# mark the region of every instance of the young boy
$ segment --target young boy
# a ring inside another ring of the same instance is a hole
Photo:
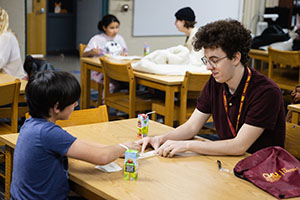
[[[125,150],[124,145],[131,149],[139,150],[139,145],[133,142],[128,142],[121,145],[108,146],[96,143],[81,140],[74,137],[55,124],[56,120],[67,120],[75,107],[78,105],[77,101],[81,95],[80,86],[76,78],[67,72],[44,71],[38,73],[31,77],[26,87],[25,92],[31,118],[26,120],[20,131],[14,154],[14,158],[13,175],[11,187],[11,193],[12,199],[66,199],[69,192],[68,177],[68,163],[67,156],[89,162],[94,164],[103,165],[111,162],[124,154]]]

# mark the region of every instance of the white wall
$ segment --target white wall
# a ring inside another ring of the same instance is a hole
[[[130,56],[131,55],[143,55],[143,51],[144,45],[145,42],[149,43],[151,52],[152,51],[158,49],[162,49],[181,44],[184,44],[185,40],[185,36],[175,36],[153,37],[133,37],[132,35],[133,23],[133,0],[109,0],[109,12],[110,14],[114,14],[120,21],[120,28],[119,32],[124,38],[127,44]],[[121,11],[121,6],[125,4],[129,4],[129,9],[126,13]],[[175,21],[175,16],[174,18],[174,23]]]
[[[151,51],[158,49],[166,48],[180,44],[184,44],[185,36],[164,36],[142,37],[133,37],[132,31],[133,29],[133,0],[109,0],[109,13],[117,16],[121,23],[120,29],[119,33],[125,38],[129,50],[129,54],[134,55],[143,55],[143,50],[144,42],[149,42]],[[242,22],[246,28],[249,28],[251,20],[259,11],[260,13],[259,6],[263,3],[260,1],[263,1],[265,5],[270,6],[274,6],[278,5],[278,0],[244,0],[244,7],[243,11]],[[130,9],[126,12],[121,12],[121,5],[128,4]],[[258,20],[255,20],[255,22],[252,26],[252,29],[255,33],[256,24]],[[159,8],[159,4],[158,6],[157,12],[163,12]],[[201,17],[196,12],[196,18]],[[160,1],[164,3],[164,0]],[[197,23],[195,27],[198,27]],[[175,23],[175,16],[174,21]]]
[[[20,49],[22,60],[24,60],[25,54],[25,19],[26,21],[25,14],[25,0],[0,0],[0,7],[6,10],[9,16],[9,28],[13,30],[12,31],[16,33],[20,48]]]

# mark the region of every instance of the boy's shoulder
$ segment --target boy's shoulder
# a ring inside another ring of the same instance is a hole
[[[56,126],[59,127],[53,123],[48,121],[48,120],[41,118],[36,118],[30,117],[29,119],[25,120],[25,121],[22,127],[20,132],[26,130],[35,131],[33,130],[38,130],[45,131],[49,128]]]

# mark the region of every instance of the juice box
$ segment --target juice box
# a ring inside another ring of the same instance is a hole
[[[138,158],[139,154],[137,150],[132,150],[130,149],[125,152],[124,170],[124,179],[126,180],[130,180],[132,181],[137,179],[138,173],[137,175],[138,163]]]
[[[144,137],[148,136],[149,120],[149,116],[146,114],[139,114],[138,117],[138,123],[137,127],[138,131],[138,137]]]

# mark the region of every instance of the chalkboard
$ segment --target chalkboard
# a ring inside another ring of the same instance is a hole
[[[216,20],[229,18],[234,19],[241,21],[242,18],[243,0],[134,0],[133,23],[133,36],[171,36],[182,35],[184,34],[178,31],[175,25],[175,13],[181,8],[189,6],[194,10],[196,17],[197,22],[196,27],[200,28],[199,27]]]

